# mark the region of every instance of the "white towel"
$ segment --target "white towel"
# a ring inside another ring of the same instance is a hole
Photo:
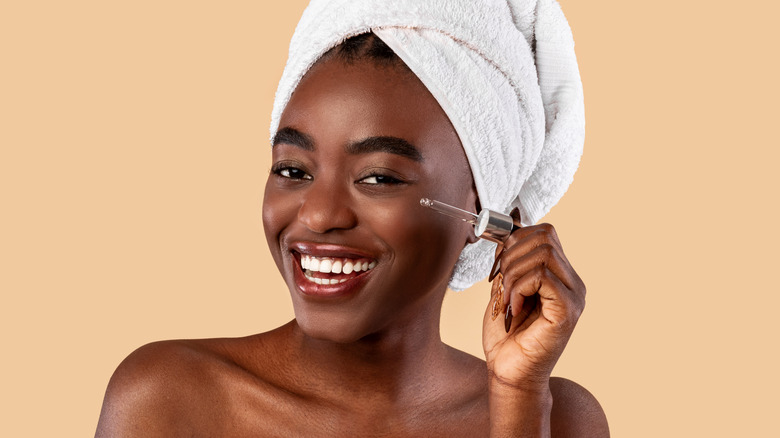
[[[313,0],[304,12],[291,41],[288,61],[276,93],[270,130],[273,139],[283,111],[293,91],[305,73],[325,52],[352,36],[372,31],[390,47],[419,78],[437,100],[456,129],[470,164],[481,206],[506,213],[518,206],[525,225],[535,223],[554,206],[567,189],[578,166],[584,141],[584,112],[582,88],[570,28],[557,2],[550,0]],[[455,290],[463,290],[488,275],[493,258],[494,244],[483,240],[464,248],[448,285]]]

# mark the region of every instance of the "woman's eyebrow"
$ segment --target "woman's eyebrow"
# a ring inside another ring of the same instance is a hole
[[[403,139],[395,137],[385,136],[374,136],[347,145],[346,151],[351,154],[360,154],[378,152],[384,152],[399,155],[420,162],[423,158],[417,147]]]
[[[276,132],[272,142],[272,146],[282,143],[296,146],[309,151],[314,151],[314,141],[310,136],[290,127],[284,127]]]
[[[361,154],[379,152],[389,153],[399,155],[417,161],[422,161],[423,158],[417,147],[402,138],[387,136],[373,136],[354,142],[348,144],[345,149],[347,153],[354,154]],[[285,127],[278,130],[273,139],[272,146],[282,143],[292,145],[310,151],[314,151],[314,140],[308,135],[291,127]]]

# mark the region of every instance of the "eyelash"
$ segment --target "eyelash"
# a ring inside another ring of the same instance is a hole
[[[395,185],[404,184],[404,181],[389,175],[377,173],[373,173],[358,180],[358,183],[370,185]],[[372,183],[365,182],[365,180],[369,179],[372,178],[378,182]],[[380,179],[384,179],[385,181],[381,183]]]
[[[294,180],[310,180],[313,178],[303,170],[297,167],[290,165],[286,163],[281,163],[272,167],[272,173],[283,178]],[[298,171],[302,175],[295,176],[291,173],[297,173]]]
[[[303,170],[295,166],[288,163],[280,163],[272,167],[272,173],[280,177],[295,181],[312,180],[312,176],[307,173]],[[372,173],[359,179],[356,183],[375,186],[384,185],[396,185],[405,184],[405,182],[395,177],[386,174],[378,173]],[[373,179],[377,182],[365,182],[369,179]]]

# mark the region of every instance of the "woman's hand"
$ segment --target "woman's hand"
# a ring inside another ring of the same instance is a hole
[[[527,393],[547,393],[551,372],[567,343],[585,304],[585,286],[566,258],[554,229],[549,223],[517,229],[496,251],[500,256],[500,274],[492,282],[503,281],[503,301],[498,303],[498,309],[512,314],[511,326],[505,331],[506,314],[502,311],[494,321],[493,316],[494,301],[501,298],[495,285],[483,322],[483,346],[490,375],[491,389],[498,387],[520,390]],[[513,211],[513,216],[519,223],[519,214]]]

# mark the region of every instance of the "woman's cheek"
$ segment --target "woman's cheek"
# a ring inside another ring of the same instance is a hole
[[[281,256],[280,239],[280,235],[283,230],[292,223],[296,214],[294,197],[282,195],[268,188],[270,181],[265,192],[262,209],[262,216],[263,226],[267,243],[276,262],[280,269],[282,261]]]
[[[395,206],[375,206],[375,222],[371,228],[379,235],[379,230],[383,230],[381,238],[386,244],[392,248],[396,260],[411,268],[423,268],[432,275],[439,270],[443,272],[449,270],[449,264],[455,260],[460,252],[465,239],[459,239],[459,234],[462,234],[458,221],[448,218],[425,209],[416,202]]]

